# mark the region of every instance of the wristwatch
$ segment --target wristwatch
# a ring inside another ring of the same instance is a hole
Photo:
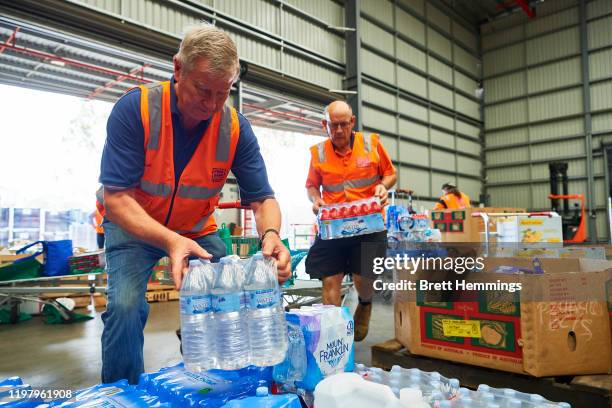
[[[268,230],[267,228],[261,236],[259,243],[259,247],[261,248],[263,244],[263,241],[268,233],[275,233],[280,239],[280,234],[277,230],[273,228],[269,228]]]

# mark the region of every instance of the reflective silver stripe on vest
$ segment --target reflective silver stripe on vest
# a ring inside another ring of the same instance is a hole
[[[340,192],[344,191],[344,185],[343,183],[339,183],[339,184],[328,185],[324,184],[322,186],[323,190],[329,192]]]
[[[325,163],[325,140],[324,142],[320,142],[317,146],[318,154],[318,159],[319,163]]]
[[[373,184],[379,180],[380,179],[379,175],[375,175],[375,176],[368,178],[360,179],[346,180],[344,183],[345,188],[360,188],[368,186]]]
[[[165,184],[161,183],[157,184],[145,180],[141,180],[140,184],[140,188],[145,192],[151,195],[159,197],[169,197],[172,192],[172,186]]]
[[[229,156],[231,143],[231,132],[232,116],[232,112],[231,108],[226,105],[224,105],[219,126],[217,143],[216,150],[216,157],[215,155],[217,161],[226,162],[229,160]]]
[[[362,134],[364,149],[366,152],[367,153],[371,152],[372,144],[372,137],[371,135],[365,136],[367,135]]]
[[[353,188],[360,188],[370,186],[376,182],[381,178],[377,175],[369,178],[347,180],[342,183],[330,185],[322,185],[324,191],[333,192],[341,192],[346,189]]]
[[[185,185],[180,185],[178,190],[177,195],[182,198],[199,199],[208,199],[213,197],[218,194],[221,190],[223,186],[216,188],[210,188],[197,186]]]
[[[199,232],[203,229],[211,214],[208,214],[201,218],[196,225],[189,230],[177,230],[176,232],[179,234],[191,233],[195,233]]]
[[[148,98],[149,120],[149,139],[147,147],[149,149],[156,150],[159,146],[160,135],[161,131],[162,111],[162,99],[163,87],[161,83],[154,83],[145,85],[148,89]]]

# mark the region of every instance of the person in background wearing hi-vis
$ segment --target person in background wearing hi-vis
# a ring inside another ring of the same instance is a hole
[[[388,191],[396,182],[397,178],[395,169],[388,154],[380,142],[377,134],[366,135],[360,132],[354,132],[355,118],[349,105],[343,101],[336,101],[327,106],[322,124],[329,138],[311,148],[311,161],[306,186],[313,212],[317,215],[322,205],[343,203],[376,196],[380,198],[382,207],[386,206],[388,199]],[[312,277],[323,280],[323,303],[340,306],[341,302],[341,285],[345,274],[351,274],[360,300],[354,315],[355,333],[355,341],[362,341],[367,336],[372,307],[373,281],[373,263],[375,257],[385,257],[387,247],[387,232],[383,231],[359,236],[328,240],[321,240],[318,235],[306,258],[306,272]]]
[[[471,207],[469,195],[459,191],[457,187],[450,183],[445,183],[442,187],[443,194],[432,210],[457,209],[462,209]]]
[[[91,222],[92,220],[92,226],[96,229],[97,245],[99,249],[104,248],[105,238],[104,233],[104,229],[102,225],[104,216],[104,209],[100,202],[96,200],[96,210],[90,214]]]
[[[236,45],[226,33],[212,25],[202,24],[187,31],[173,60],[175,74],[167,81],[142,85],[129,91],[117,101],[108,119],[106,141],[102,157],[100,181],[104,187],[106,258],[108,278],[108,305],[102,316],[104,327],[102,338],[102,383],[108,383],[127,378],[130,384],[137,384],[144,367],[143,349],[144,337],[143,331],[149,314],[149,306],[145,299],[147,284],[153,267],[161,257],[168,256],[175,287],[179,289],[190,259],[201,258],[217,261],[226,254],[225,245],[217,233],[217,225],[212,215],[220,198],[220,193],[231,170],[237,180],[242,204],[249,205],[253,212],[264,255],[273,257],[277,260],[278,279],[282,284],[290,275],[290,255],[280,238],[281,212],[268,181],[266,169],[255,135],[247,119],[225,103],[238,76],[240,66]]]
[[[89,215],[90,222],[93,227],[96,231],[97,245],[99,249],[104,249],[105,240],[104,229],[103,225],[104,217],[106,212],[102,203],[104,199],[103,198],[103,187],[100,187],[96,192],[96,210]]]

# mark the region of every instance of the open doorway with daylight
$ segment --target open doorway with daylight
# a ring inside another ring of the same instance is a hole
[[[1,129],[0,151],[15,153],[5,154],[0,162],[0,172],[5,176],[0,179],[0,247],[16,247],[41,239],[51,240],[72,239],[75,247],[92,250],[97,247],[95,230],[92,226],[101,155],[106,137],[106,121],[115,101],[128,90],[139,85],[169,79],[172,73],[171,59],[166,61],[62,32],[36,24],[7,17],[0,17],[0,109],[3,113]],[[239,107],[252,124],[267,166],[269,179],[283,210],[283,236],[288,238],[293,248],[307,248],[314,237],[314,219],[304,188],[309,162],[309,147],[322,139],[322,105],[298,100],[243,81],[232,92],[227,103]],[[256,236],[250,211],[227,209],[216,211],[219,226],[240,226],[233,233],[243,236]],[[239,200],[236,182],[230,178],[222,192],[221,203]]]

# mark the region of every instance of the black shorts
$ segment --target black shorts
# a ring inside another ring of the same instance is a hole
[[[336,275],[341,273],[346,274],[356,274],[364,277],[372,276],[374,258],[379,257],[385,257],[387,248],[387,230],[375,233],[352,237],[327,240],[322,240],[317,236],[313,245],[310,249],[305,262],[306,272],[314,279],[323,279],[324,277]]]

